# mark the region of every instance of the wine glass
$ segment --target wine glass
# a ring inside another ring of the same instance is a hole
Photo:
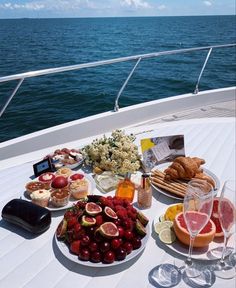
[[[233,249],[228,247],[228,241],[235,232],[236,216],[236,199],[235,192],[236,194],[235,185],[235,180],[227,180],[224,184],[221,192],[218,209],[218,213],[220,222],[224,235],[224,245],[223,245],[221,258],[218,262],[214,267],[214,271],[216,276],[221,278],[226,279],[234,278],[236,274],[236,267],[235,252],[230,255],[228,260],[226,259],[227,249]]]
[[[183,205],[184,219],[190,236],[189,243],[190,241],[189,247],[188,256],[185,262],[185,268],[184,273],[190,278],[197,277],[202,273],[201,268],[196,265],[198,264],[193,263],[192,258],[192,251],[194,244],[195,238],[204,227],[205,227],[209,220],[212,212],[214,192],[213,188],[207,181],[199,179],[194,179],[188,183],[186,193],[184,199],[184,207]]]

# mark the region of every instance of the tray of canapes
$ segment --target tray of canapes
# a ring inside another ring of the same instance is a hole
[[[85,201],[80,201],[71,208],[66,211],[63,218],[57,228],[55,235],[55,241],[58,248],[65,257],[79,264],[92,267],[105,267],[122,264],[132,259],[141,253],[145,247],[148,240],[150,231],[147,217],[140,211],[133,207],[133,205],[126,200],[118,199],[117,197],[92,195]]]
[[[25,186],[25,190],[22,198],[31,201],[36,204],[47,208],[52,211],[65,209],[71,207],[77,200],[83,199],[92,194],[96,186],[93,177],[81,171],[74,172],[69,168],[65,167],[61,167],[55,172],[47,172],[42,174],[38,177],[31,181],[27,182]]]
[[[64,148],[62,149],[58,149],[51,153],[45,156],[44,159],[49,158],[50,158],[52,163],[56,170],[62,167],[66,167],[72,169],[76,168],[82,164],[84,160],[84,158],[82,154],[79,149],[72,149]]]
[[[180,200],[183,200],[186,191],[187,185],[189,181],[196,178],[205,180],[211,184],[216,194],[220,186],[220,182],[217,176],[209,170],[202,166],[205,162],[205,160],[197,157],[184,157],[180,156],[182,157],[178,157],[172,162],[163,163],[153,168],[151,172],[151,183],[153,188],[159,192],[169,197]]]

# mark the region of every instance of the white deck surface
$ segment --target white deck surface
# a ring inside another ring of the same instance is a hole
[[[182,120],[193,119],[207,118],[226,117],[236,117],[236,99],[233,100],[217,103],[209,105],[202,105],[201,107],[192,109],[187,109],[183,111],[159,117],[156,118],[146,122],[147,125],[160,123],[171,122]]]
[[[1,219],[0,224],[0,288],[40,288],[44,287],[51,288],[66,288],[77,287],[81,288],[128,287],[142,288],[147,287],[153,287],[148,280],[149,272],[156,266],[165,262],[179,265],[183,257],[177,253],[172,252],[169,248],[159,243],[158,238],[153,232],[152,221],[168,204],[172,204],[174,200],[163,195],[154,190],[152,208],[143,211],[150,219],[151,234],[145,250],[137,257],[130,261],[113,267],[99,268],[92,268],[77,264],[67,259],[60,253],[53,240],[55,229],[62,218],[64,211],[53,213],[51,227],[37,238],[7,223]],[[139,146],[140,139],[148,137],[184,134],[186,155],[202,157],[206,162],[205,167],[215,174],[219,178],[221,185],[226,179],[231,178],[235,179],[235,118],[212,118],[207,121],[203,119],[186,120],[147,126],[144,132],[142,127],[130,128],[126,132],[136,132],[136,142]],[[0,171],[0,211],[10,199],[21,197],[24,190],[25,183],[29,181],[33,173],[32,167],[33,161]],[[218,278],[214,279],[212,287],[235,287],[235,280],[223,280]],[[78,143],[74,142],[75,147],[83,146],[86,141],[90,142],[91,138]],[[177,287],[189,287],[182,279]],[[203,265],[210,264],[206,260]]]

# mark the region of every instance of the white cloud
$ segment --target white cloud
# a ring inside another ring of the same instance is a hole
[[[91,9],[97,9],[97,7],[93,1],[87,0],[72,0],[74,1],[66,0],[40,0],[36,2],[35,1],[22,3],[20,4],[16,4],[12,2],[8,2],[1,4],[0,3],[0,8],[4,9],[15,10],[21,10],[19,9],[26,10],[39,10],[43,9],[50,10],[62,10],[60,11],[69,10],[78,10],[86,8]]]
[[[141,8],[151,8],[150,4],[146,1],[140,0],[123,0],[120,2],[121,6],[126,7],[138,9]]]
[[[0,8],[4,9],[15,10],[23,9],[28,10],[40,10],[45,8],[44,4],[43,4],[39,2],[27,2],[23,4],[18,4],[10,3],[11,2],[7,3],[0,4]]]
[[[212,6],[213,3],[210,1],[206,1],[208,0],[204,1],[203,0],[204,5],[209,6],[207,7]]]
[[[158,8],[156,9],[161,10],[165,10],[166,8],[167,7],[163,4],[156,7]]]

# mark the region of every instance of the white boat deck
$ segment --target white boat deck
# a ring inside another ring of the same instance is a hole
[[[90,142],[95,138],[108,133],[116,129],[123,129],[139,127],[139,130],[147,131],[149,125],[158,125],[178,122],[182,120],[218,118],[235,118],[236,114],[236,87],[201,92],[197,95],[191,94],[187,94],[149,102],[128,107],[122,108],[116,112],[111,111],[66,123],[14,139],[0,143],[0,171],[4,169],[30,161],[40,159],[41,155],[46,155],[55,149],[63,147],[80,148],[85,144]]]
[[[60,252],[54,239],[54,234],[57,226],[63,217],[64,211],[53,212],[51,227],[44,233],[36,237],[1,220],[0,225],[0,287],[9,288],[15,287],[20,288],[39,288],[43,287],[54,288],[64,288],[76,285],[82,288],[107,287],[126,288],[124,287],[149,288],[154,287],[150,281],[150,274],[153,268],[162,263],[168,263],[182,266],[188,249],[178,245],[174,248],[163,244],[158,240],[158,236],[153,231],[153,221],[155,222],[159,215],[163,213],[168,205],[180,201],[168,197],[153,189],[153,198],[152,207],[143,211],[150,218],[150,236],[144,251],[131,260],[114,266],[101,268],[87,267],[85,263],[81,265],[68,259]],[[221,186],[226,179],[231,178],[235,179],[235,117],[222,117],[207,119],[194,119],[148,125],[145,124],[146,132],[143,127],[131,127],[126,129],[127,133],[136,133],[136,144],[140,147],[140,139],[150,137],[183,134],[185,138],[185,147],[186,155],[202,157],[207,162],[204,166],[218,178]],[[0,211],[10,199],[22,197],[25,185],[33,174],[32,165],[35,161],[28,159],[28,162],[20,162],[13,167],[0,171]],[[226,280],[203,274],[201,279],[194,278],[191,284],[183,277],[177,287],[201,287],[196,283],[203,283],[207,281],[206,287],[234,287],[235,279]],[[209,259],[211,254],[203,252],[205,260],[200,261],[203,266],[212,263]],[[78,146],[91,142],[91,137],[74,143]],[[215,242],[208,248],[210,250],[223,244]],[[194,257],[199,258],[199,251],[194,251]],[[101,194],[96,188],[93,194]],[[115,195],[113,191],[105,195]],[[44,154],[36,156],[41,158]],[[235,245],[234,241],[229,245]]]
[[[145,123],[147,125],[155,124],[160,123],[172,122],[181,120],[194,119],[208,118],[227,117],[236,117],[236,100],[233,100],[229,101],[221,102],[209,105],[201,105],[203,106],[197,108],[184,110],[178,113],[171,114],[155,118],[146,122]],[[141,123],[137,126],[143,125],[145,124]]]

